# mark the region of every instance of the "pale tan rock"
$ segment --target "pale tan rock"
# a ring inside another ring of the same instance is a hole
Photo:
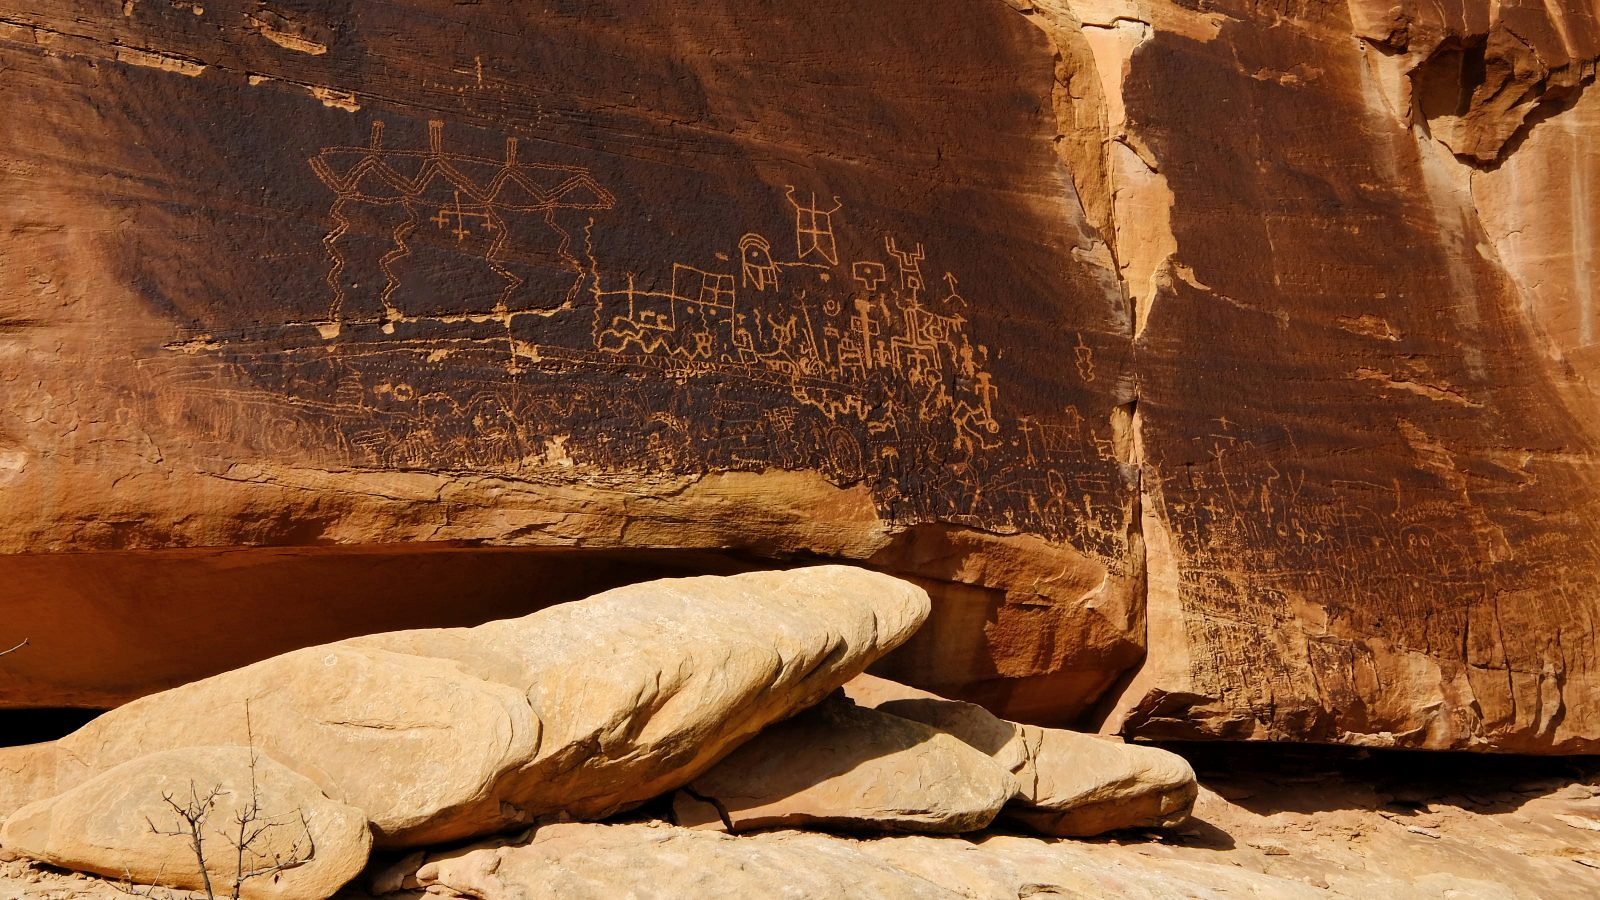
[[[711,799],[695,795],[687,788],[675,792],[672,797],[671,811],[671,821],[680,826],[697,830],[728,831],[735,830],[731,821],[721,807]]]
[[[1055,729],[1037,729],[1023,725],[1031,760],[1019,778],[1026,801],[1009,804],[1002,815],[1042,834],[1069,837],[1088,837],[1116,829],[1178,826],[1188,819],[1199,791],[1193,770],[1183,758],[1159,748],[1124,743],[1119,740]]]
[[[857,704],[927,725],[958,738],[967,744],[988,754],[1011,773],[1022,773],[1029,760],[1029,748],[1024,740],[1022,727],[997,717],[986,709],[975,704],[945,698],[929,692],[870,674],[861,674],[843,686],[845,694]]]
[[[242,879],[240,895],[247,900],[313,900],[330,897],[365,867],[371,843],[365,812],[327,798],[314,783],[264,754],[241,747],[190,747],[147,755],[103,773],[59,795],[26,806],[7,819],[0,837],[5,848],[53,865],[148,884],[198,891],[205,886],[187,823],[165,798],[193,811],[205,810],[201,824],[202,846],[212,887],[225,897],[240,876],[259,871],[263,874]],[[240,818],[246,818],[245,851],[240,857]]]
[[[955,737],[925,725],[861,706],[838,694],[786,721],[770,726],[680,791],[675,807],[680,825],[719,825],[717,817],[735,832],[772,827],[816,826],[851,830],[953,833],[977,830],[988,825],[1017,788],[1010,773],[987,755]]]
[[[1007,722],[974,705],[947,699],[865,674],[847,684],[844,691],[857,702],[894,715],[922,722],[948,733],[993,756],[1015,774],[1018,790],[1002,817],[1047,835],[1084,837],[1124,828],[1177,826],[1188,819],[1198,791],[1193,769],[1180,756],[1158,748],[1134,745],[1094,735]]]
[[[416,877],[434,895],[491,900],[613,900],[617,898],[759,897],[802,898],[954,900],[962,895],[862,853],[854,842],[822,835],[784,832],[738,837],[659,825],[574,824],[542,826],[529,845],[473,852],[463,857],[424,865]]]
[[[53,793],[56,758],[56,749],[53,741],[35,744],[0,748],[0,821],[22,806]]]
[[[551,847],[506,851],[518,862],[536,859],[546,881],[619,898],[720,897],[718,878],[745,888],[752,876],[725,864],[742,860],[754,873],[773,872],[772,884],[737,896],[807,896],[831,900],[841,872],[856,872],[874,888],[905,884],[884,867],[918,877],[942,897],[988,900],[1103,898],[1110,900],[1229,900],[1233,898],[1456,900],[1589,900],[1600,895],[1600,831],[1573,827],[1567,819],[1600,820],[1600,799],[1569,785],[1570,778],[1529,779],[1527,763],[1480,758],[1438,768],[1430,777],[1424,754],[1387,755],[1344,775],[1258,748],[1234,748],[1247,756],[1225,779],[1202,788],[1194,825],[1162,840],[1070,841],[991,832],[970,836],[882,835],[864,839],[814,833],[768,832],[717,842],[646,838],[680,833],[660,826],[577,826]],[[502,879],[434,881],[424,896],[418,870],[470,854],[493,861],[498,847],[517,847],[534,837],[524,833],[481,853],[481,845],[418,853],[387,868],[388,885],[400,884],[402,900],[551,895],[544,881],[518,886],[516,875]],[[26,862],[10,862],[0,849],[0,900],[126,900],[111,884]],[[1384,806],[1388,795],[1375,793],[1374,781],[1402,775],[1407,797],[1429,801],[1428,810]],[[820,883],[807,873],[785,892],[793,862],[807,862],[835,877]],[[1594,768],[1575,759],[1564,770],[1596,782]],[[1234,753],[1213,744],[1206,757],[1225,766]],[[556,839],[565,829],[546,825],[533,841]],[[369,894],[346,888],[340,900],[369,900]],[[1424,820],[1437,837],[1416,833],[1414,820]],[[1258,845],[1276,846],[1288,855],[1268,855]],[[638,865],[638,876],[615,866]]]
[[[58,790],[161,747],[246,742],[253,726],[256,744],[318,783],[331,796],[367,811],[379,847],[416,846],[485,834],[557,814],[595,819],[667,792],[690,780],[761,728],[814,703],[906,638],[928,614],[925,592],[895,578],[848,567],[823,566],[782,572],[666,580],[630,586],[523,617],[467,629],[427,630],[378,635],[302,650],[150,697],[110,712],[59,742]]]
[[[247,745],[251,740],[292,769],[313,779],[329,796],[365,810],[372,823],[379,844],[430,826],[447,809],[464,827],[473,801],[483,802],[487,786],[532,756],[539,748],[540,726],[522,691],[465,673],[451,662],[365,647],[330,645],[293,652],[233,672],[151,696],[108,713],[60,741],[57,789],[66,789],[108,769],[164,747],[215,744]],[[472,828],[492,829],[492,815],[476,815]]]

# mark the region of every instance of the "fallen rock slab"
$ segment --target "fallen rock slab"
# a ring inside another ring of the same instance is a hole
[[[902,718],[922,723],[957,737],[965,743],[989,755],[1012,773],[1022,773],[1029,762],[1029,749],[1024,737],[1025,726],[1002,719],[977,704],[950,699],[891,680],[864,673],[851,680],[843,688],[846,695],[857,704]]]
[[[957,738],[923,724],[860,706],[838,694],[786,721],[770,726],[679,792],[673,805],[679,825],[744,831],[762,828],[815,826],[838,829],[938,833],[958,833],[985,828],[1017,790],[1013,776],[994,759]]]
[[[1174,827],[1186,821],[1199,791],[1192,768],[1180,756],[1158,748],[1128,744],[1094,735],[1006,722],[976,705],[947,699],[874,676],[860,675],[845,687],[846,694],[859,703],[893,715],[925,723],[992,755],[1015,774],[1019,790],[1001,814],[1004,818],[1042,834],[1065,837],[1088,837],[1114,830],[1144,827]]]
[[[1088,837],[1119,829],[1176,827],[1188,820],[1199,790],[1191,766],[1178,755],[1158,748],[1128,744],[1098,736],[1055,729],[1036,729],[1024,726],[1031,759],[1019,781],[1024,784],[1022,801],[1008,804],[1001,816],[1041,834],[1063,837]]]
[[[613,900],[618,897],[641,898],[728,897],[835,898],[842,900],[954,900],[964,896],[861,852],[855,843],[824,835],[784,832],[741,837],[655,824],[606,825],[573,823],[544,826],[527,846],[475,851],[459,858],[424,865],[416,875],[430,896],[495,900]]]
[[[624,587],[527,616],[466,629],[431,629],[370,636],[301,650],[136,701],[104,715],[60,741],[54,788],[63,791],[123,763],[167,747],[251,743],[265,751],[318,784],[329,796],[367,811],[378,847],[420,846],[487,834],[559,815],[594,820],[678,788],[766,726],[815,703],[912,634],[929,613],[929,599],[921,589],[891,577],[845,566],[821,566],[790,571],[663,580]]]
[[[8,818],[0,832],[0,846],[54,866],[182,890],[213,890],[230,897],[237,882],[242,900],[318,900],[332,896],[365,867],[371,845],[366,813],[328,798],[313,782],[265,755],[243,747],[191,747],[148,755],[111,769],[55,797],[27,805]],[[193,842],[196,831],[201,839],[199,854]]]

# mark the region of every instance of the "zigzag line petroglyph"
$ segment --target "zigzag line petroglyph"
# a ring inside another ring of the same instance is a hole
[[[412,317],[394,300],[404,281],[395,266],[413,254],[409,241],[428,209],[427,220],[461,240],[487,233],[489,244],[478,256],[506,283],[492,309],[475,311],[476,315],[507,315],[507,302],[526,281],[505,266],[502,254],[512,240],[506,212],[543,213],[542,222],[559,238],[555,255],[577,275],[582,273],[579,262],[570,252],[571,236],[554,217],[555,210],[606,210],[615,207],[615,198],[582,167],[527,163],[518,159],[518,140],[508,137],[502,160],[445,151],[443,122],[430,121],[428,150],[391,149],[383,147],[383,122],[376,121],[367,147],[327,147],[309,161],[312,170],[335,194],[332,215],[336,226],[323,241],[333,265],[328,280],[334,292],[326,328],[333,333],[346,321],[350,287],[343,282],[349,262],[340,243],[351,231],[350,207],[361,204],[377,208],[399,206],[406,215],[390,234],[394,246],[377,261],[386,281],[378,297],[383,322],[389,326]],[[435,194],[447,189],[448,198]]]

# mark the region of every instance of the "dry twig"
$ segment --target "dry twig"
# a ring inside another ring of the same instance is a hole
[[[270,876],[309,863],[315,854],[315,842],[303,809],[280,815],[267,815],[263,811],[256,773],[259,758],[254,746],[249,709],[246,702],[246,727],[250,756],[249,766],[251,793],[250,801],[235,814],[229,831],[214,831],[235,850],[234,870],[229,887],[228,900],[240,900],[243,885],[252,878]],[[226,793],[219,784],[202,797],[191,781],[191,800],[182,804],[167,793],[163,797],[182,823],[172,830],[162,830],[146,819],[155,834],[184,837],[189,840],[198,866],[207,900],[217,900],[206,863],[204,825],[218,798]],[[298,818],[302,835],[291,842],[287,852],[267,853],[257,846],[272,829],[292,824],[292,818]]]

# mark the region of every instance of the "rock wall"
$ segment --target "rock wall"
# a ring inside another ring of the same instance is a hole
[[[60,560],[136,589],[149,623],[240,600],[244,611],[273,605],[207,562],[176,592],[161,577],[129,578],[130,554],[212,547],[407,549],[448,542],[593,552],[656,549],[857,560],[928,584],[935,616],[882,670],[1037,723],[1099,718],[1133,735],[1281,738],[1546,752],[1595,749],[1596,480],[1591,328],[1596,12],[1592,6],[1422,6],[935,0],[907,15],[851,2],[514,4],[134,0],[122,5],[0,2],[0,58],[8,84],[0,138],[0,577]],[[75,630],[35,619],[27,650],[0,659],[0,705],[119,701],[183,676],[141,679],[132,657],[67,687]],[[325,603],[338,587],[307,579],[299,602],[331,611],[300,634],[240,649],[250,659],[383,623],[385,603]],[[103,621],[95,592],[3,589],[7,611],[48,604],[56,622]],[[566,598],[536,576],[505,575],[534,606]]]
[[[1133,4],[1080,9],[1086,32],[1105,31],[1098,44],[1122,50],[1120,123],[1110,130],[1133,197],[1164,199],[1167,234],[1135,332],[1146,541],[1150,549],[1150,660],[1112,717],[1119,727],[1146,735],[1313,738],[1385,745],[1536,750],[1593,748],[1595,569],[1594,401],[1581,362],[1589,340],[1565,323],[1582,315],[1594,242],[1584,222],[1596,199],[1577,182],[1591,151],[1576,136],[1600,41],[1593,7],[1396,9],[1378,17],[1362,7],[1216,5],[1202,13]],[[1512,200],[1535,177],[1552,179],[1536,204]],[[1148,255],[1148,222],[1134,225],[1131,240]]]

